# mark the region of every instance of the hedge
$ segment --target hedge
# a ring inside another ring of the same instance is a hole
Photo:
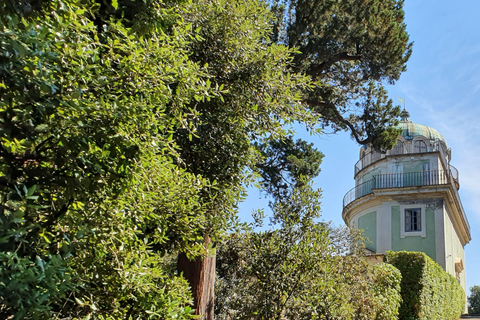
[[[402,300],[400,291],[401,289],[401,274],[397,268],[389,264],[381,263],[383,264],[377,264],[373,266],[374,281],[373,286],[374,299],[377,305],[376,315],[375,319],[388,320],[397,320],[400,305]]]
[[[386,262],[391,264],[400,270],[402,276],[401,287],[401,295],[403,300],[400,306],[399,315],[399,320],[452,320],[460,318],[465,306],[465,294],[462,288],[455,278],[446,272],[435,262],[424,253],[420,252],[405,252],[407,251],[395,252],[390,251],[386,253]]]

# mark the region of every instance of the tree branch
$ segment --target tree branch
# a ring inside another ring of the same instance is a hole
[[[367,136],[365,139],[361,139],[361,137],[358,133],[354,125],[349,121],[343,117],[334,104],[328,102],[324,102],[313,100],[306,100],[305,102],[310,105],[323,108],[322,111],[327,109],[333,112],[335,119],[347,126],[350,130],[357,143],[362,144],[360,145],[365,145],[371,142],[372,138],[367,131]]]
[[[359,60],[363,57],[360,55],[350,55],[349,56],[347,52],[344,52],[334,55],[325,61],[319,64],[312,64],[312,65],[307,72],[308,75],[313,76],[313,77],[318,75],[323,72],[333,64],[340,61],[354,61]]]
[[[35,147],[35,151],[33,152],[38,153],[40,152],[42,147],[48,142],[52,140],[54,137],[53,135],[44,140]]]

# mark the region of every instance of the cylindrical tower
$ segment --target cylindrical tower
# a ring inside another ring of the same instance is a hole
[[[410,122],[408,113],[404,110],[398,128],[403,131],[398,137],[396,146],[384,154],[368,146],[360,148],[360,158],[355,165],[354,176],[356,186],[346,194],[343,201],[343,219],[349,226],[364,230],[366,241],[366,248],[373,253],[382,254],[388,250],[399,251],[403,250],[424,252],[451,274],[456,277],[466,291],[464,264],[464,246],[471,240],[470,229],[458,192],[460,186],[458,172],[450,163],[451,151],[442,135],[436,130],[427,126]]]

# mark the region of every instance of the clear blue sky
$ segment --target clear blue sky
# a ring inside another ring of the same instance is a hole
[[[407,65],[407,70],[396,84],[388,87],[390,97],[396,102],[396,97],[404,97],[411,121],[435,128],[443,135],[452,151],[451,164],[458,169],[460,182],[460,196],[471,227],[472,241],[465,247],[467,286],[480,285],[480,100],[480,0],[464,0],[456,2],[441,0],[406,0],[405,7],[407,29],[414,44],[413,53]],[[343,196],[354,184],[353,175],[354,167],[359,155],[359,147],[347,134],[327,135],[312,137],[299,133],[301,137],[313,142],[325,155],[321,173],[316,180],[317,186],[323,189],[322,218],[338,226],[345,225],[341,217]],[[241,217],[245,220],[249,220],[249,209],[266,205],[265,201],[261,201],[259,191],[253,190],[246,202],[241,205]]]

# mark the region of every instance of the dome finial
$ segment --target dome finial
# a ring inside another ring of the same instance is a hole
[[[403,121],[408,122],[409,120],[409,116],[410,116],[408,112],[409,111],[406,111],[405,107],[401,113],[400,112],[401,121]]]

